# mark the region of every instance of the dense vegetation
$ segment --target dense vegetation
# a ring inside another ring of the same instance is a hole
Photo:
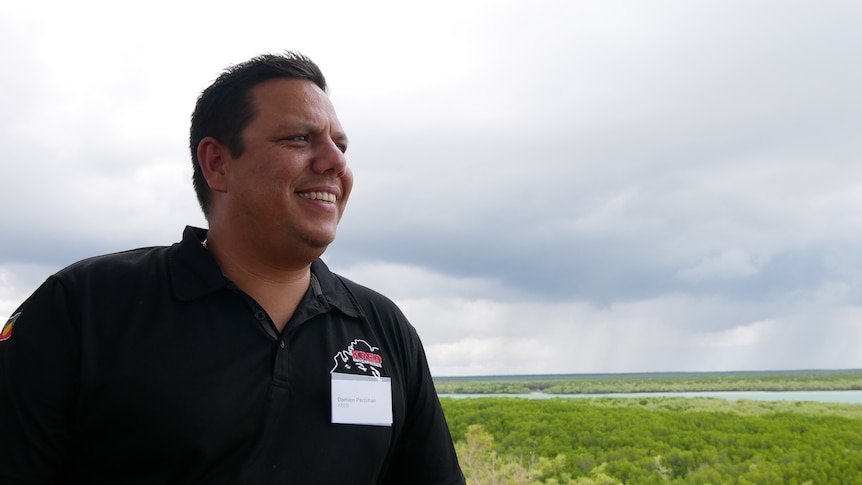
[[[527,399],[492,397],[469,399],[444,398],[442,402],[463,467],[470,483],[486,485],[503,484],[767,484],[841,484],[862,483],[862,405],[825,403],[669,398]]]
[[[838,371],[792,371],[758,372],[622,374],[542,376],[448,377],[434,379],[439,394],[492,394],[540,392],[551,394],[662,392],[725,391],[751,391],[862,390],[862,370],[842,370]]]

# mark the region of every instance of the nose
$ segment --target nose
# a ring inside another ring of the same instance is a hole
[[[338,176],[342,176],[347,170],[347,162],[345,154],[335,141],[327,138],[321,140],[315,152],[311,167],[314,172],[320,174],[328,174]]]

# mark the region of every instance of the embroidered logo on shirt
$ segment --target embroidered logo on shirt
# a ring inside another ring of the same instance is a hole
[[[15,322],[21,314],[21,312],[18,312],[10,317],[8,321],[5,324],[0,332],[0,341],[5,341],[11,338],[13,328]]]
[[[368,375],[379,377],[383,362],[382,356],[378,353],[379,347],[373,346],[364,340],[356,339],[348,345],[346,349],[339,352],[333,357],[335,364],[330,373],[339,371],[354,374]]]

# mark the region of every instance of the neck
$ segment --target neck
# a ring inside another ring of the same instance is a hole
[[[265,251],[261,251],[249,247],[210,229],[206,245],[222,271],[234,284],[260,304],[268,314],[279,331],[283,330],[310,285],[310,262],[293,261],[289,259],[278,261]]]

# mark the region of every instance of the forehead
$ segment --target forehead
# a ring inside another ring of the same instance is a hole
[[[252,103],[254,107],[255,121],[278,122],[302,121],[306,123],[339,124],[333,105],[324,91],[311,81],[303,79],[274,79],[266,81],[255,86],[251,90]]]

